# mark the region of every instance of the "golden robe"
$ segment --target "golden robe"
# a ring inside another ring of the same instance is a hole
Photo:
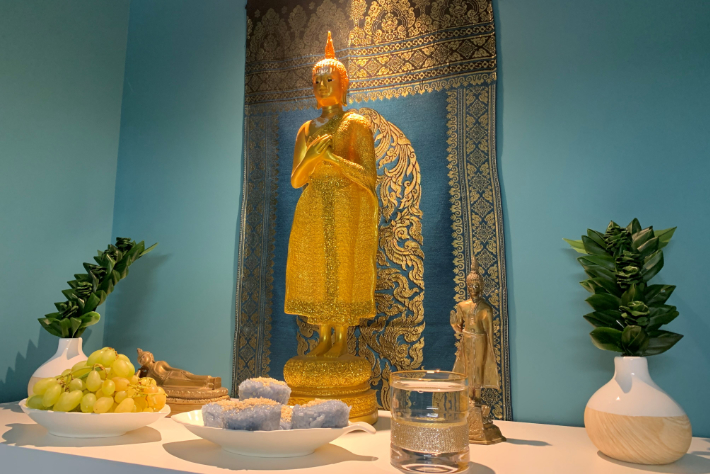
[[[305,125],[306,143],[310,144],[317,137],[326,134],[332,136],[332,153],[346,160],[340,167],[324,161],[315,168],[297,203],[289,243],[286,276],[285,313],[305,316],[310,324],[326,324],[352,326],[358,325],[361,319],[375,317],[376,254],[378,246],[378,231],[379,211],[375,188],[377,176],[373,137],[366,118],[348,110],[317,128],[312,121]]]

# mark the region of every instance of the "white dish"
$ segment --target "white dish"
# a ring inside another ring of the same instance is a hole
[[[201,409],[172,416],[173,420],[183,425],[195,435],[219,445],[226,451],[246,456],[263,457],[294,457],[307,455],[312,453],[318,448],[349,432],[361,430],[374,435],[377,430],[372,426],[363,422],[351,423],[347,426],[342,428],[324,428],[266,431],[251,431],[231,430],[204,426]]]
[[[97,438],[121,436],[126,433],[146,426],[170,414],[170,408],[167,404],[161,411],[153,413],[142,412],[138,413],[107,413],[101,414],[73,412],[58,412],[47,410],[40,410],[27,407],[26,403],[27,399],[23,399],[19,404],[22,410],[34,421],[48,430],[50,434],[61,437],[76,438]]]

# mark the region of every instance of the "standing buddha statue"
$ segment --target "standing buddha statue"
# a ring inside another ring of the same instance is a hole
[[[469,396],[469,439],[472,444],[493,444],[505,440],[497,426],[493,424],[490,414],[490,407],[483,402],[482,395],[482,388],[500,389],[500,381],[493,344],[493,310],[483,297],[484,282],[474,257],[471,270],[466,279],[469,299],[457,304],[451,314],[450,322],[459,340],[453,371],[465,374],[468,380]]]
[[[312,69],[313,92],[322,115],[301,125],[296,138],[291,183],[294,188],[304,188],[296,206],[289,242],[286,272],[285,313],[305,317],[308,323],[318,326],[319,342],[309,354],[289,360],[284,368],[285,379],[292,389],[292,403],[300,403],[316,398],[338,398],[352,406],[351,418],[374,422],[377,416],[375,395],[369,388],[371,367],[367,360],[347,353],[347,329],[376,315],[374,296],[377,275],[376,258],[378,242],[379,203],[375,190],[377,178],[374,139],[367,119],[352,111],[344,111],[349,82],[346,67],[336,59],[330,31],[323,58]]]

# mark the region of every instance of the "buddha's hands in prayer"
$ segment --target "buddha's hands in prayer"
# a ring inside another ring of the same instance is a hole
[[[302,161],[301,166],[310,168],[310,174],[320,162],[326,159],[326,150],[330,147],[332,147],[332,139],[330,135],[322,135],[314,140],[308,147]]]

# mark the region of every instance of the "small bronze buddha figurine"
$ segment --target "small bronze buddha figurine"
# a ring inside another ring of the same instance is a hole
[[[201,408],[202,405],[220,400],[229,398],[228,389],[221,387],[221,378],[217,377],[198,375],[193,374],[185,370],[174,368],[164,361],[156,361],[152,353],[138,349],[138,361],[141,366],[138,372],[139,377],[151,377],[165,390],[168,404],[171,408],[171,415]]]
[[[451,324],[459,339],[457,353],[453,371],[467,375],[469,387],[469,441],[475,444],[492,444],[505,441],[499,429],[491,420],[490,407],[484,404],[481,397],[482,388],[500,389],[500,381],[493,344],[493,309],[482,297],[484,285],[483,279],[479,272],[478,265],[474,257],[471,270],[466,279],[469,299],[459,303],[451,313]]]

